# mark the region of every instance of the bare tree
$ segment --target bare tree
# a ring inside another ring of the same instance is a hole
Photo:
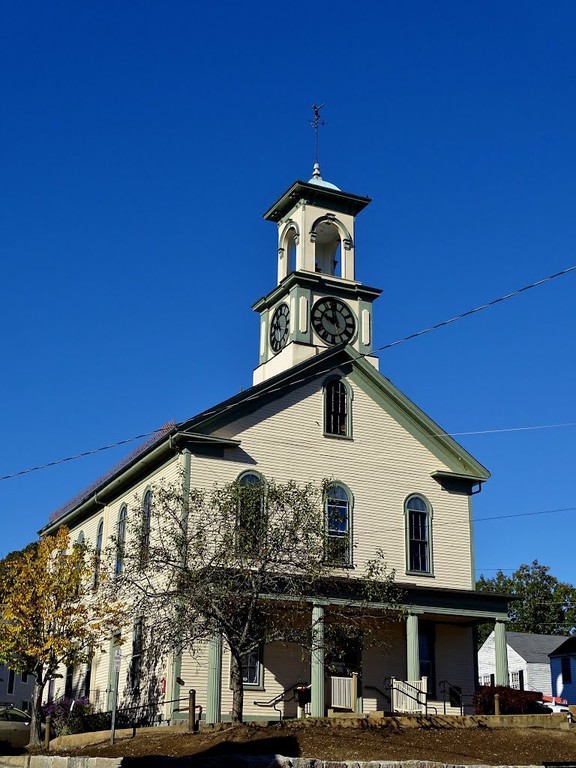
[[[297,642],[310,649],[311,637],[310,603],[313,599],[337,592],[343,596],[340,624],[355,634],[358,626],[369,627],[368,606],[378,604],[378,617],[398,615],[399,593],[380,553],[368,564],[360,579],[337,576],[325,533],[324,487],[259,481],[256,475],[250,475],[252,482],[236,482],[209,490],[193,490],[184,497],[181,483],[160,484],[152,489],[152,505],[132,519],[124,541],[115,540],[111,556],[117,576],[107,581],[135,617],[146,617],[148,638],[162,651],[194,651],[216,632],[223,636],[231,653],[232,720],[242,721],[244,689],[242,671],[242,660],[267,642]]]

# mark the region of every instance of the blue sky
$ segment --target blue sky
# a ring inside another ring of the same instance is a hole
[[[310,178],[313,160],[311,103],[326,103],[319,151],[323,176],[347,191],[373,197],[357,226],[357,277],[384,291],[375,308],[375,344],[383,345],[576,264],[576,100],[576,3],[443,1],[313,2],[294,7],[265,3],[121,2],[5,0],[0,9],[0,197],[0,324],[2,343],[0,475],[5,475],[147,432],[172,419],[182,420],[249,386],[258,351],[258,320],[250,305],[276,283],[276,233],[260,216],[294,180]],[[574,500],[576,272],[448,327],[381,353],[380,370],[450,433],[479,432],[458,438],[494,475],[475,501],[476,565],[486,576],[537,559],[562,580],[576,582],[573,565],[576,504]],[[53,511],[133,447],[127,446],[0,482],[0,556],[29,542]],[[507,432],[500,429],[572,425]]]

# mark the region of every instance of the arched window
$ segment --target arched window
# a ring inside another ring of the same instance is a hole
[[[291,227],[286,238],[286,252],[288,272],[289,273],[296,271],[296,245],[297,247],[296,230]]]
[[[101,560],[103,541],[103,531],[104,523],[102,519],[98,524],[94,560],[94,575],[93,586],[95,589],[98,587],[100,575]]]
[[[422,497],[415,495],[408,498],[405,509],[406,515],[407,537],[407,571],[421,573],[431,573],[430,520],[430,509],[428,504]]]
[[[351,426],[349,396],[349,392],[345,383],[340,379],[332,379],[324,386],[324,433],[327,435],[333,435],[349,437],[351,433]]]
[[[79,546],[83,546],[85,542],[85,536],[83,531],[80,531],[80,532],[77,538],[77,542],[76,542]]]
[[[341,243],[340,232],[337,226],[327,218],[323,218],[314,224],[312,235],[315,246],[315,263],[317,272],[329,275],[337,275],[337,269],[341,256]]]
[[[120,510],[117,528],[115,574],[119,576],[122,572],[124,563],[124,555],[126,536],[127,506],[123,505]]]
[[[141,538],[140,561],[140,566],[145,567],[148,563],[150,551],[150,539],[151,517],[151,512],[152,494],[149,488],[144,495],[142,505],[142,521]]]
[[[325,494],[325,558],[327,563],[340,566],[345,566],[351,564],[351,528],[350,499],[347,491],[341,484],[332,484],[327,487]]]
[[[244,473],[238,480],[238,502],[236,526],[236,545],[238,554],[252,556],[257,555],[263,542],[266,532],[266,516],[264,498],[265,488],[263,478],[255,473]]]

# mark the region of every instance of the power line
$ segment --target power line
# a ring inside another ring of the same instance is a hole
[[[376,348],[370,353],[363,354],[357,353],[358,358],[366,357],[376,352],[392,348],[413,339],[446,326],[501,303],[531,289],[542,285],[576,270],[576,264],[495,299],[484,304],[422,330],[408,335],[400,339]],[[6,480],[56,466],[123,445],[152,435],[161,432],[163,427],[146,433],[128,438],[100,447],[5,475],[0,476],[0,481]],[[479,431],[451,433],[451,436],[475,435],[502,432],[525,431],[535,429],[546,429],[571,426],[576,426],[576,423],[509,428]],[[283,390],[288,386],[284,384],[267,390],[268,394]],[[289,383],[290,388],[306,381],[307,377]],[[221,409],[214,408],[203,413],[207,417]],[[259,397],[259,393],[246,397],[246,401]],[[325,371],[327,373],[339,366],[332,366]],[[479,520],[498,519],[500,518],[482,518]],[[544,513],[522,513],[526,514],[546,514]],[[226,409],[233,408],[231,403]]]
[[[542,285],[576,270],[576,264],[556,273],[534,282],[484,304],[422,330],[406,336],[394,342],[382,346],[374,350],[377,352],[397,346],[407,341],[418,337],[458,321],[496,305],[531,289]]]
[[[518,513],[507,515],[503,515],[480,518],[475,518],[472,522],[479,522],[483,521],[503,519],[520,517],[529,516],[533,516],[556,513],[561,512],[576,511],[576,507],[569,507],[567,508],[562,508],[549,510],[545,510],[533,512]]]
[[[107,450],[147,437],[165,430],[163,427],[152,431],[128,438],[103,446],[49,462],[2,476],[0,476],[0,481],[11,479],[16,477],[52,467]]]

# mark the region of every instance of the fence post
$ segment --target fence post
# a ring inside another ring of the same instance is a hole
[[[500,715],[500,698],[499,694],[495,694],[494,697],[494,714],[496,715]]]
[[[195,715],[196,703],[196,689],[189,689],[189,699],[188,706],[189,710],[188,715],[188,732],[192,733],[196,732],[196,719]]]
[[[51,714],[46,717],[45,729],[44,740],[44,748],[49,751],[51,724]]]

